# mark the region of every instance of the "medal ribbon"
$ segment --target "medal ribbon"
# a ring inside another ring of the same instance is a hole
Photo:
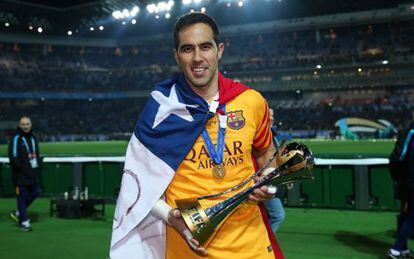
[[[22,139],[27,150],[27,152],[29,156],[29,158],[31,153],[29,147],[29,146],[25,137],[22,137]],[[33,149],[33,153],[37,153],[36,152],[35,142],[33,137],[31,137],[31,141]]]
[[[202,136],[206,146],[207,150],[215,165],[219,165],[222,164],[225,144],[226,124],[226,115],[224,115],[218,114],[219,118],[218,128],[218,132],[217,149],[215,148],[210,136],[205,127],[204,128],[202,132]],[[209,106],[211,107],[215,107],[219,106],[214,102],[218,102],[218,97],[217,100],[213,100],[211,105]],[[224,104],[219,107],[218,108],[222,110],[225,114],[226,109],[225,108],[225,104]],[[211,110],[210,108],[210,112],[212,112]],[[213,114],[215,114],[215,110]]]

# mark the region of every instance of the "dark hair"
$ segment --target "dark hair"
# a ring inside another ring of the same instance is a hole
[[[207,25],[212,29],[213,33],[214,40],[217,46],[218,44],[219,46],[219,31],[218,26],[214,19],[206,14],[199,12],[195,12],[193,13],[189,13],[185,14],[178,19],[174,26],[173,35],[174,43],[174,47],[177,51],[178,50],[179,42],[179,32],[184,28],[192,25],[198,23],[203,23]]]

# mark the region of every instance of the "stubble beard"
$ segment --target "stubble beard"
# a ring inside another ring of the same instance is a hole
[[[192,78],[187,78],[187,80],[190,84],[193,87],[199,89],[204,88],[210,86],[212,82],[218,73],[218,68],[217,70],[218,65],[217,65],[214,67],[216,68],[211,71],[211,76],[206,83],[202,84],[197,83],[192,80],[190,79]]]

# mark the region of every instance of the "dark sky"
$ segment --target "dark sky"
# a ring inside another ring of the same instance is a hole
[[[50,7],[59,8],[64,8],[71,7],[88,3],[95,2],[99,2],[96,0],[20,0],[20,2],[25,2],[33,4],[41,5]]]

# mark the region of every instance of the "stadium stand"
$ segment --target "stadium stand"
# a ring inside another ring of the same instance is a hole
[[[382,258],[392,242],[396,211],[401,207],[393,192],[393,183],[388,170],[389,155],[395,139],[378,139],[380,130],[362,136],[370,139],[336,140],[347,135],[334,126],[339,119],[346,117],[364,118],[373,121],[385,119],[400,129],[406,126],[414,109],[414,0],[334,0],[206,0],[188,1],[174,0],[175,5],[168,15],[162,11],[150,12],[148,5],[162,0],[72,0],[68,1],[38,0],[0,0],[0,207],[3,220],[15,206],[15,193],[6,145],[21,116],[29,115],[41,142],[42,168],[42,198],[35,202],[32,213],[35,230],[22,246],[22,237],[7,219],[0,222],[1,233],[6,233],[0,253],[0,258],[48,258],[58,254],[63,258],[95,258],[108,257],[108,249],[102,249],[102,244],[108,247],[114,210],[114,203],[118,196],[123,172],[125,150],[141,109],[155,83],[175,74],[179,70],[173,58],[171,29],[178,16],[191,10],[200,12],[202,5],[218,22],[221,29],[221,39],[226,47],[220,66],[224,75],[240,81],[260,91],[274,110],[277,138],[294,138],[310,147],[315,156],[314,181],[299,182],[281,197],[287,208],[287,218],[277,236],[286,258]],[[108,202],[105,221],[85,219],[65,220],[49,217],[50,201],[57,198],[70,197],[79,190],[90,199],[104,199]],[[137,16],[125,15],[136,5],[141,9]],[[115,10],[122,14],[122,20],[113,15]]]
[[[407,74],[407,67],[413,62],[414,54],[413,43],[414,39],[409,31],[414,29],[414,23],[410,21],[392,23],[344,27],[339,28],[233,36],[222,39],[227,47],[222,63],[222,70],[229,74],[246,75],[256,74],[255,80],[243,77],[255,86],[263,83],[279,89],[288,89],[292,87],[288,82],[307,81],[302,83],[310,89],[314,89],[320,81],[325,80],[320,87],[324,88],[346,77],[347,89],[360,81],[379,78],[392,81],[397,77],[412,83],[413,78]],[[0,62],[1,87],[5,91],[41,91],[129,91],[152,88],[154,83],[177,71],[170,46],[164,40],[142,45],[112,48],[94,47],[76,47],[47,45],[13,44],[1,43],[0,48],[1,57]],[[353,68],[357,66],[373,66],[368,71],[359,73]],[[394,67],[398,65],[399,69],[392,69],[388,66],[378,67],[385,60]],[[313,75],[317,65],[324,69],[319,74]],[[317,83],[308,82],[315,77],[319,78]],[[305,69],[311,69],[313,74],[303,73]],[[263,80],[257,79],[263,76]]]
[[[224,29],[222,39],[226,47],[220,70],[226,75],[239,80],[262,92],[276,112],[276,120],[281,130],[292,131],[306,131],[305,136],[315,136],[318,130],[331,131],[323,135],[331,135],[335,121],[342,117],[364,115],[373,119],[387,119],[400,128],[409,117],[408,112],[413,107],[414,77],[411,72],[414,61],[414,38],[413,34],[414,22],[408,19],[397,19],[388,22],[380,21],[323,26],[318,27],[298,26],[292,29],[240,31]],[[43,140],[90,139],[116,139],[122,132],[126,135],[133,130],[133,124],[144,99],[156,83],[177,72],[171,46],[172,40],[159,39],[142,40],[114,47],[43,43],[0,42],[0,111],[0,121],[12,121],[23,114],[29,114],[35,121]],[[3,137],[9,133],[9,128],[2,132]],[[350,5],[345,8],[363,8]],[[396,112],[403,116],[392,116]],[[98,112],[104,108],[105,113]],[[110,121],[114,123],[99,123]]]

